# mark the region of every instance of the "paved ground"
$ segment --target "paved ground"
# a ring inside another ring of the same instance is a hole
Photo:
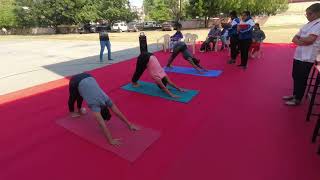
[[[2,95],[39,84],[58,79],[67,76],[104,66],[112,64],[108,62],[100,63],[98,53],[99,55],[100,47],[99,42],[87,41],[59,41],[55,40],[45,41],[33,40],[31,41],[0,41],[0,91],[0,95]],[[139,53],[138,43],[119,43],[112,43],[113,58],[116,59],[111,63],[114,63],[134,57],[136,57]],[[149,48],[152,52],[156,49],[156,45],[150,45]],[[105,59],[107,59],[107,55],[105,51]]]

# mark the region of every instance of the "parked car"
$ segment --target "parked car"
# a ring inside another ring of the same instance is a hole
[[[139,31],[139,27],[137,22],[131,22],[127,24],[128,28],[128,32],[138,32]]]
[[[136,28],[140,31],[144,30],[143,29],[143,23],[137,23],[136,26]]]
[[[143,23],[143,27],[144,31],[146,29],[156,29],[156,25],[157,25],[156,21],[147,21]]]
[[[96,25],[94,24],[87,23],[82,25],[78,28],[78,32],[81,34],[86,33],[95,33],[96,31]]]
[[[121,32],[128,31],[128,27],[126,23],[124,22],[117,22],[116,24],[115,22],[111,28],[111,31],[116,32]]]
[[[111,31],[111,29],[110,25],[106,24],[99,24],[101,25],[97,25],[96,28],[96,32],[106,31],[110,32],[108,31]]]
[[[173,31],[174,29],[173,25],[171,24],[173,23],[168,22],[164,22],[161,27],[162,31]]]
[[[78,28],[78,32],[81,34],[88,33],[94,33],[99,32],[103,30],[105,30],[110,31],[111,29],[110,25],[108,24],[98,24],[88,23],[83,25],[82,25]]]

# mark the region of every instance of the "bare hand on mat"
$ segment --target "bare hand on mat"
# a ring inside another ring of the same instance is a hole
[[[137,131],[141,129],[137,126],[133,124],[131,124],[130,123],[129,128],[131,131]]]
[[[117,138],[109,140],[109,143],[114,146],[118,146],[122,144],[121,141],[121,139],[120,138]]]
[[[173,94],[170,96],[173,98],[179,98],[181,97]]]

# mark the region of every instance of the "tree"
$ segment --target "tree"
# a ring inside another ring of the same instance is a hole
[[[180,11],[180,6],[179,2],[181,1],[178,0],[165,0],[164,3],[168,5],[169,8],[168,8],[171,18],[177,21],[178,20],[180,19],[182,15]]]
[[[234,10],[238,12],[241,12],[246,10],[250,11],[254,15],[269,15],[279,13],[284,11],[288,8],[288,4],[287,0],[227,0],[229,1],[221,0],[189,0],[189,4],[187,8],[188,10],[188,15],[193,18],[197,16],[200,17],[204,17],[207,25],[207,19],[218,15],[221,13],[227,14],[231,11]]]
[[[163,22],[161,21],[172,20],[180,20],[184,15],[184,13],[183,13],[186,9],[186,0],[144,0],[143,2],[144,6],[144,10],[147,18],[149,18],[153,20]],[[181,2],[181,6],[183,7],[180,7],[180,1]],[[179,10],[183,10],[182,12]]]
[[[0,10],[0,27],[13,27],[17,25],[17,18],[14,10],[15,10],[14,0],[0,0],[0,5],[1,3]]]
[[[136,12],[133,12],[132,13],[130,4],[128,0],[100,0],[100,5],[99,14],[101,18],[106,19],[113,23],[113,22],[121,20],[122,21],[127,21],[127,22],[131,21],[136,18],[137,18],[137,16]]]
[[[155,0],[143,0],[143,1],[144,12],[147,16],[149,13],[150,12],[154,9],[155,4]]]
[[[189,0],[189,5],[187,6],[188,16],[193,18],[198,17],[203,17],[204,13],[204,11],[203,0]]]
[[[49,26],[56,27],[59,25],[72,25],[82,23],[86,23],[100,19],[104,19],[109,20],[113,22],[120,20],[125,21],[131,21],[137,17],[137,15],[135,12],[131,12],[129,0],[53,0],[16,0],[16,13],[18,17],[20,26],[29,27],[41,26],[45,27]],[[27,7],[27,10],[23,9],[23,7]]]
[[[164,3],[166,2],[162,0],[155,0],[154,5],[154,6],[148,14],[151,19],[156,21],[163,22],[171,19],[172,17],[170,13],[168,4]]]

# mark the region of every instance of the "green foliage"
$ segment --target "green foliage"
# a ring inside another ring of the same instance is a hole
[[[164,1],[160,0],[155,0],[155,2],[154,6],[150,12],[149,15],[151,19],[157,21],[162,22],[168,20],[170,20],[172,16],[170,16],[169,6]]]
[[[145,0],[143,1],[145,13],[147,17],[153,20],[163,22],[163,21],[172,20],[177,20],[183,16],[185,14],[180,12],[180,0]],[[181,0],[181,3],[183,12],[186,12],[186,5],[187,0]]]
[[[0,28],[3,27],[13,27],[17,25],[17,18],[14,9],[15,9],[14,0],[0,0]]]
[[[211,17],[219,15],[221,13],[227,14],[231,11],[234,10],[240,13],[245,10],[249,10],[254,15],[267,15],[276,14],[285,11],[288,7],[288,0],[226,0],[189,0],[189,4],[187,8],[188,10],[188,15],[192,17],[197,17],[195,16],[204,17]]]
[[[16,2],[15,13],[18,17],[18,22],[20,26],[30,27],[37,26],[51,26],[56,27],[59,25],[70,25],[82,23],[94,22],[100,19],[104,19],[109,20],[112,22],[121,20],[126,21],[131,21],[137,17],[137,13],[131,12],[129,0],[53,0],[15,0]],[[23,7],[28,7],[28,9],[23,9]]]

